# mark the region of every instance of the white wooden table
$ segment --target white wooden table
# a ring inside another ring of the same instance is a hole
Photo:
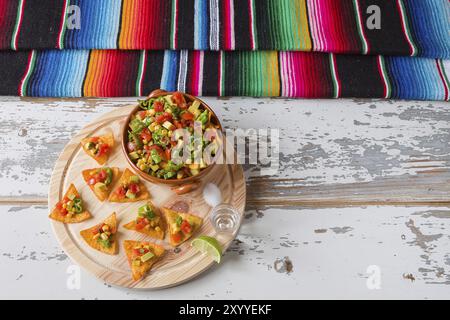
[[[171,299],[214,298],[218,299],[281,298],[450,298],[450,107],[448,103],[435,102],[355,100],[299,100],[236,98],[226,99],[206,98],[228,128],[281,128],[280,155],[280,172],[275,176],[261,177],[253,167],[246,166],[248,193],[246,218],[237,240],[223,258],[223,263],[191,282],[175,288],[157,291],[138,291],[109,287],[81,269],[79,288],[76,283],[77,268],[61,250],[50,228],[46,198],[48,182],[55,160],[65,144],[80,128],[101,114],[123,105],[136,102],[134,98],[96,99],[22,99],[15,97],[0,97],[0,209],[2,230],[0,234],[0,298]],[[287,273],[285,256],[292,264],[292,271]]]

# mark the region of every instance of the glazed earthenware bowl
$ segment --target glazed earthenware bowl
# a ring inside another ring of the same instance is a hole
[[[122,139],[121,143],[123,152],[128,163],[135,172],[146,181],[153,183],[170,185],[178,188],[183,194],[183,185],[187,191],[203,177],[212,169],[215,164],[214,162],[210,164],[196,175],[180,179],[164,179],[153,176],[139,169],[129,156],[127,147],[129,124],[134,114],[141,109],[139,105],[137,105],[128,116],[122,128]],[[217,116],[211,108],[211,107],[197,97],[183,93],[183,95],[188,102],[198,100],[202,105],[206,109],[211,113],[211,121],[221,133],[223,129]],[[159,89],[151,92],[147,99],[149,99],[174,93],[175,92],[170,92]]]

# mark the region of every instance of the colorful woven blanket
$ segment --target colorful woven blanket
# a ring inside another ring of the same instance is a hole
[[[446,0],[160,0],[16,0],[0,0],[0,94],[6,95],[78,97],[83,96],[142,96],[157,88],[186,91],[195,95],[228,95],[303,97],[361,97],[448,100],[450,84],[450,2]]]

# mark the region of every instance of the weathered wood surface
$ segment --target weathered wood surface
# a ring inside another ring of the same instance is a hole
[[[450,108],[447,103],[432,102],[356,100],[299,100],[236,98],[227,99],[205,98],[206,102],[215,107],[224,125],[230,128],[260,128],[269,127],[281,129],[280,153],[280,171],[274,176],[260,176],[255,166],[245,166],[248,186],[247,217],[236,242],[225,256],[223,265],[213,269],[195,281],[177,288],[148,293],[109,288],[82,270],[80,290],[69,290],[66,285],[69,276],[66,271],[72,264],[59,247],[51,231],[47,216],[46,199],[49,179],[54,163],[63,147],[82,126],[114,108],[134,102],[135,98],[99,99],[22,99],[3,96],[0,100],[0,187],[0,211],[8,226],[0,236],[0,284],[0,297],[55,297],[55,292],[62,298],[251,298],[448,298],[450,279],[449,229],[450,215]],[[369,289],[367,283],[371,264],[377,266],[381,272],[381,289]],[[294,269],[288,274],[280,261],[289,256]]]
[[[47,208],[43,206],[1,206],[1,214],[8,226],[0,235],[1,246],[0,251],[0,298],[13,298],[136,299],[178,299],[287,298],[377,298],[448,298],[450,280],[449,231],[450,225],[450,210],[432,209],[425,207],[390,207],[299,209],[297,208],[248,211],[237,240],[225,255],[221,265],[213,268],[189,283],[173,288],[155,291],[127,290],[108,286],[82,269],[79,289],[74,285],[73,277],[76,273],[73,264],[57,244],[47,218]],[[380,289],[376,289],[371,279],[373,267],[380,271]],[[287,256],[292,264],[292,271],[288,274],[282,262]]]
[[[206,102],[215,107],[224,125],[230,128],[280,128],[280,171],[276,176],[262,177],[255,166],[246,166],[249,186],[248,205],[254,207],[277,205],[308,205],[383,204],[388,203],[409,205],[413,203],[444,205],[449,204],[450,178],[450,109],[447,103],[439,102],[374,101],[368,100],[296,100],[237,98],[227,99],[205,98]],[[0,113],[0,184],[9,186],[0,191],[0,201],[8,204],[17,200],[33,203],[45,203],[48,182],[55,160],[65,144],[81,127],[101,114],[114,108],[134,102],[135,98],[99,99],[34,99],[2,98]]]

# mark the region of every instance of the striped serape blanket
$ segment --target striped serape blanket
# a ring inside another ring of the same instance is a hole
[[[91,96],[143,96],[156,88],[184,91],[195,95],[234,96],[275,96],[309,98],[356,97],[443,100],[449,100],[450,50],[450,2],[445,0],[159,0],[0,0],[0,95],[72,97]]]

